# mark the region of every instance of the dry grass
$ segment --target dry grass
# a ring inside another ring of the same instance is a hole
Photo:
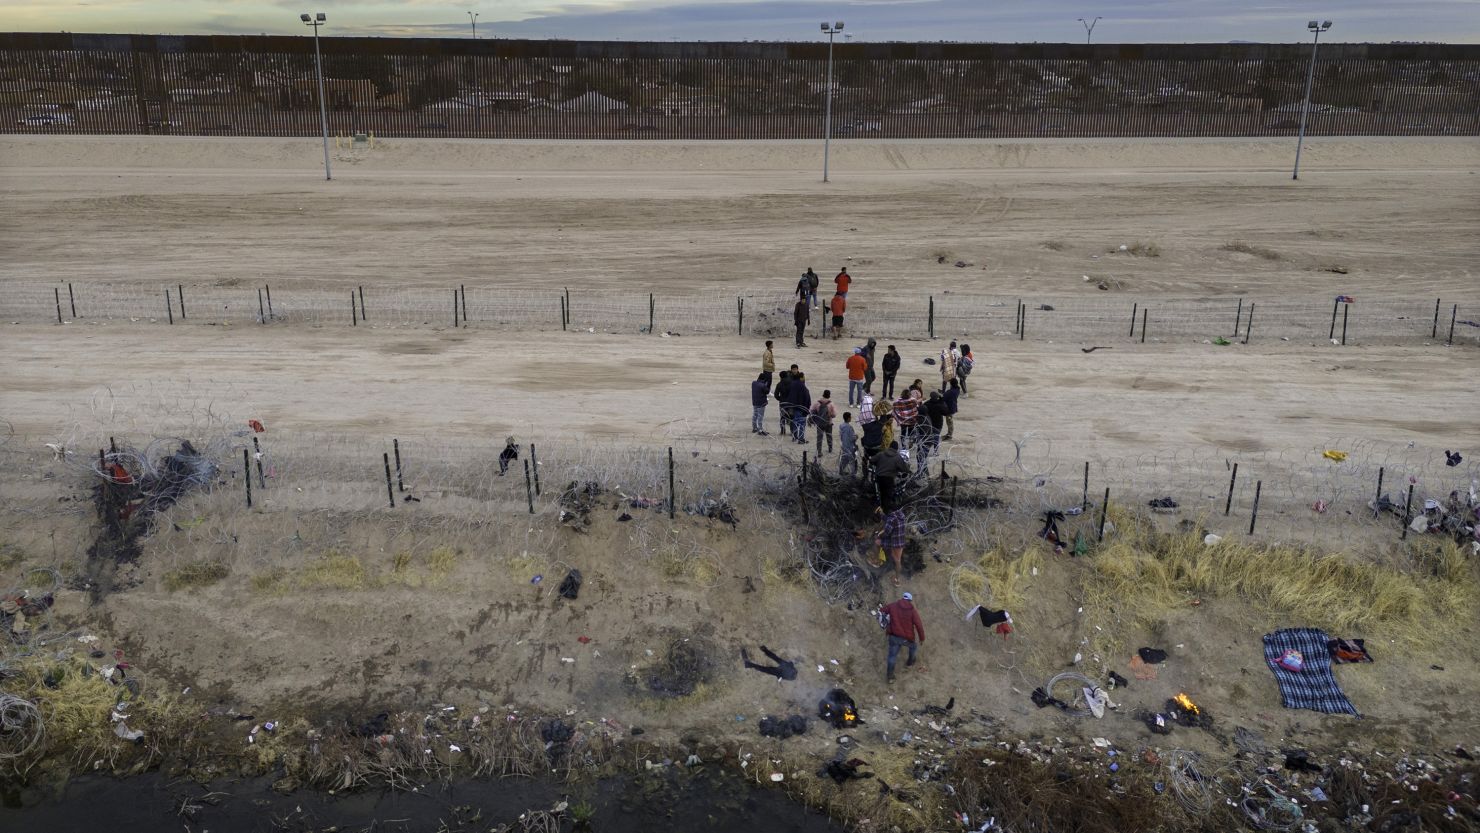
[[[1048,250],[1058,252],[1064,251],[1069,247],[1066,243],[1060,240],[1048,240],[1041,243],[1042,247]]]
[[[1043,553],[1039,548],[1031,547],[1014,556],[1001,549],[995,549],[983,555],[975,564],[985,576],[990,586],[990,595],[986,600],[978,599],[972,602],[991,603],[992,607],[1012,609],[1022,606],[1026,598],[1027,585],[1037,571],[1043,568]]]
[[[164,573],[162,577],[162,584],[167,591],[174,592],[184,589],[207,586],[223,580],[230,574],[230,568],[222,562],[206,559],[201,559],[187,562]]]
[[[1264,547],[1228,541],[1206,546],[1197,534],[1165,534],[1131,518],[1121,518],[1116,539],[1094,555],[1086,582],[1087,608],[1105,611],[1114,609],[1133,624],[1153,628],[1198,598],[1234,597],[1255,607],[1267,618],[1288,620],[1336,633],[1355,633],[1391,639],[1407,646],[1431,645],[1453,637],[1456,631],[1475,621],[1480,594],[1480,575],[1461,550],[1450,544],[1425,557],[1423,570],[1408,571],[1294,547]]]
[[[423,557],[401,552],[393,556],[389,564],[383,569],[374,564],[368,564],[358,556],[331,550],[296,568],[275,567],[253,575],[250,581],[254,591],[270,595],[280,595],[288,592],[334,590],[354,592],[397,586],[412,588],[434,587],[445,584],[456,566],[460,552],[448,547],[438,547]]]
[[[1125,249],[1117,247],[1105,250],[1111,254],[1123,253],[1138,257],[1156,258],[1162,256],[1162,251],[1158,243],[1139,240],[1127,245]]]
[[[1273,261],[1283,260],[1283,256],[1274,250],[1254,245],[1241,241],[1235,241],[1219,247],[1221,251],[1246,254],[1266,260]]]

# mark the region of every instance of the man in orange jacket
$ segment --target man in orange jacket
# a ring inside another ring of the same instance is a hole
[[[861,405],[863,396],[868,361],[863,354],[863,348],[855,348],[852,355],[845,362],[849,384],[848,395],[848,405],[852,406],[856,404]]]
[[[836,339],[840,338],[844,322],[844,317],[846,309],[846,301],[843,295],[839,294],[832,297],[830,304],[830,310],[832,315],[831,326],[833,338]]]
[[[922,645],[925,637],[922,622],[917,609],[913,605],[911,592],[904,592],[901,599],[883,608],[883,612],[889,617],[887,632],[888,645],[886,682],[893,683],[896,660],[901,647],[908,646],[907,667],[915,664],[918,645]]]

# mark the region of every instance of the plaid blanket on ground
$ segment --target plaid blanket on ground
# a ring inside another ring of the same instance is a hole
[[[1277,679],[1284,707],[1308,709],[1328,713],[1343,713],[1361,717],[1354,706],[1343,693],[1333,673],[1327,646],[1330,637],[1322,631],[1311,628],[1282,629],[1263,637],[1265,660]],[[1303,658],[1302,671],[1291,671],[1280,664],[1280,659],[1289,650],[1299,651]]]

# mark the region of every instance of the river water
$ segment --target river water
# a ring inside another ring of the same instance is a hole
[[[702,771],[626,776],[586,784],[560,785],[529,779],[480,780],[428,785],[417,792],[361,792],[341,796],[306,790],[284,795],[271,791],[269,779],[218,782],[204,787],[188,781],[170,781],[157,773],[124,779],[95,776],[74,778],[58,796],[0,785],[0,830],[17,833],[64,833],[105,830],[109,833],[157,833],[164,830],[197,833],[314,833],[333,829],[343,833],[475,833],[513,822],[526,810],[548,809],[567,795],[572,803],[585,801],[596,809],[589,829],[599,833],[652,833],[656,831],[708,831],[715,833],[841,833],[842,829],[821,815],[792,802],[778,791],[760,789],[726,772]],[[568,819],[559,829],[567,832],[574,826]]]

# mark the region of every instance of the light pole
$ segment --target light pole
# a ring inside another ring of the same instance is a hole
[[[479,15],[469,10],[467,13],[470,19],[472,30],[472,35],[473,39],[477,39],[476,30],[476,20]]]
[[[844,27],[844,21],[837,21],[831,25],[825,21],[821,23],[821,31],[827,33],[829,37],[825,121],[824,160],[823,183],[829,182],[829,166],[832,98],[833,80],[833,44],[835,35],[841,32]]]
[[[1078,20],[1085,27],[1087,35],[1086,40],[1087,44],[1091,43],[1092,33],[1098,21],[1103,18],[1098,16],[1091,21],[1088,21],[1084,18],[1078,18]]]
[[[1319,35],[1331,28],[1332,22],[1328,20],[1319,23],[1312,19],[1306,26],[1314,35],[1312,53],[1304,99],[1297,143],[1297,150],[1292,177],[1293,180],[1298,180],[1298,175],[1300,158],[1312,90],[1314,70],[1318,46]]]
[[[323,73],[318,34],[318,28],[326,22],[326,14],[319,12],[311,17],[308,13],[301,14],[300,18],[305,24],[313,27],[318,88],[318,95],[321,115],[325,176],[327,181],[332,179],[328,145],[328,132]]]

